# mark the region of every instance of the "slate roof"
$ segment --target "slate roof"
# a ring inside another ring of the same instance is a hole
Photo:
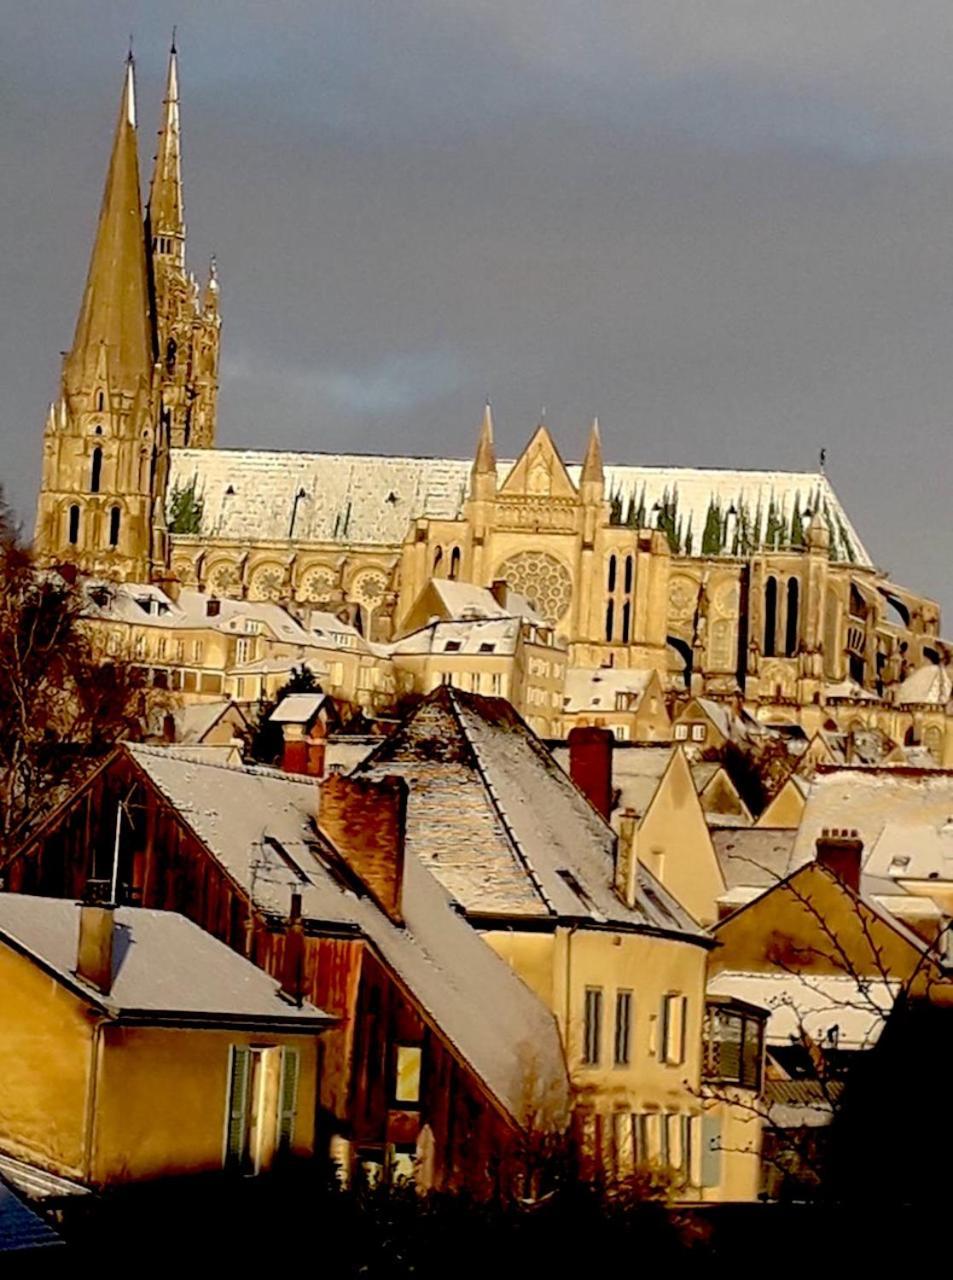
[[[395,925],[371,900],[344,885],[322,857],[322,842],[312,822],[317,808],[316,780],[260,767],[229,769],[182,760],[174,752],[134,744],[125,749],[226,870],[264,912],[286,917],[292,891],[301,893],[304,918],[322,924],[356,931],[370,942],[504,1108],[519,1121],[525,1111],[526,1055],[532,1053],[537,1075],[557,1105],[568,1102],[568,1081],[558,1029],[550,1012],[454,909],[446,892],[415,855],[410,841],[406,849],[402,903],[405,926]]]
[[[326,701],[326,695],[321,692],[303,692],[287,694],[269,716],[269,720],[275,723],[308,724]]]
[[[465,655],[512,655],[517,649],[521,625],[520,621],[512,616],[499,618],[452,621],[436,621],[409,634],[387,646],[389,652],[398,655],[459,653]]]
[[[613,748],[613,785],[619,794],[616,812],[629,808],[639,817],[643,816],[655,795],[659,784],[670,762],[674,747],[669,743],[651,744],[638,744],[616,743]],[[569,746],[560,746],[554,750],[553,755],[559,765],[568,773],[569,767]]]
[[[926,770],[887,765],[882,767],[852,766],[819,770],[813,783],[797,833],[796,854],[803,861],[812,856],[817,839],[823,828],[844,827],[856,829],[864,843],[866,865],[887,827],[907,828],[907,845],[910,853],[918,843],[925,849],[935,845],[933,835],[947,829],[953,821],[953,771],[934,768]],[[895,848],[897,841],[891,837],[890,845]]]
[[[376,776],[398,773],[409,782],[408,844],[471,915],[539,919],[566,918],[678,934],[704,944],[709,937],[649,871],[640,864],[634,907],[623,904],[613,890],[615,835],[508,703],[442,686],[355,771]]]
[[[617,694],[635,694],[635,706],[655,673],[650,671],[616,668],[602,668],[568,667],[566,673],[564,688],[564,710],[571,713],[595,710],[615,711]]]
[[[45,1220],[22,1200],[7,1183],[0,1179],[0,1254],[26,1254],[63,1246],[63,1240]]]
[[[414,517],[453,519],[461,515],[468,491],[472,460],[458,459],[226,449],[172,450],[169,493],[194,483],[203,500],[202,537],[287,541],[293,513],[295,542],[347,542],[368,545],[400,545]],[[649,521],[656,503],[673,505],[684,536],[691,526],[697,553],[711,503],[745,512],[763,537],[771,505],[790,523],[796,507],[802,515],[809,508],[826,508],[834,557],[869,566],[872,562],[825,476],[813,473],[622,466],[605,466],[605,495],[623,509],[641,508]],[[502,460],[497,466],[501,485],[515,464]],[[580,465],[567,467],[573,483],[579,485]],[[295,501],[300,489],[308,496]]]
[[[766,889],[776,884],[804,863],[813,859],[813,848],[808,856],[795,858],[794,849],[797,832],[788,828],[712,828],[711,837],[728,892],[740,887]]]
[[[500,604],[489,588],[446,578],[432,578],[429,585],[440,601],[445,611],[445,619],[498,619],[519,617],[539,626],[547,626],[545,619],[536,611],[525,596],[511,588],[506,587],[505,604]]]
[[[115,1016],[160,1020],[165,1016],[202,1023],[208,1020],[268,1025],[289,1024],[304,1033],[320,1030],[330,1019],[311,1005],[297,1007],[280,996],[277,982],[224,944],[178,913],[134,907],[116,908],[112,987],[104,996],[75,976],[81,905],[69,900],[3,892],[0,896],[0,940],[33,958],[88,1000]]]

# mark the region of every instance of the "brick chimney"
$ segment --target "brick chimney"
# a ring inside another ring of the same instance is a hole
[[[578,726],[570,730],[568,737],[570,768],[570,775],[574,783],[587,797],[595,809],[608,821],[612,810],[612,768],[614,735],[606,728]]]
[[[824,828],[816,842],[816,862],[832,873],[855,893],[859,894],[863,845],[856,829],[849,829]]]
[[[114,905],[110,903],[87,900],[80,903],[80,913],[76,968],[76,975],[104,994],[109,994],[112,984],[114,940]]]
[[[326,762],[325,728],[319,720],[308,734],[300,724],[282,724],[283,740],[281,767],[283,771],[311,776],[319,779],[324,777]]]
[[[407,786],[401,777],[386,776],[378,780],[332,773],[322,783],[319,792],[318,826],[388,916],[397,923],[402,923],[402,892],[406,820]]]
[[[287,999],[292,1000],[298,1007],[302,1005],[305,991],[304,956],[304,934],[302,916],[302,901],[300,892],[293,892],[291,896],[291,906],[284,937],[281,978],[281,992]]]
[[[507,608],[508,588],[508,584],[506,580],[502,579],[496,579],[491,583],[490,590],[492,595],[496,603],[502,608]]]

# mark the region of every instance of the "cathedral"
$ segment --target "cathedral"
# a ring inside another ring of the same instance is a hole
[[[947,684],[924,679],[923,669],[947,666],[937,604],[890,581],[876,568],[825,474],[609,465],[604,460],[597,422],[579,438],[581,464],[566,464],[545,424],[539,424],[516,461],[497,458],[491,409],[486,405],[470,459],[235,450],[215,446],[220,329],[219,288],[214,262],[203,287],[187,269],[176,52],[173,46],[147,207],[141,205],[133,63],[128,64],[84,296],[45,431],[35,547],[44,564],[69,562],[98,577],[194,588],[213,596],[279,601],[303,618],[313,608],[348,616],[372,642],[400,637],[431,578],[487,586],[503,581],[526,598],[551,627],[574,667],[656,670],[670,690],[745,703],[763,717],[818,727],[875,726],[882,707],[909,707],[908,741],[923,741],[917,689]]]

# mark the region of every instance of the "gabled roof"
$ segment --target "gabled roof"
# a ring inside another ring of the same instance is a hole
[[[557,1103],[566,1102],[568,1085],[559,1033],[552,1015],[454,909],[448,895],[415,855],[409,840],[405,856],[401,927],[390,920],[369,895],[361,895],[342,883],[323,855],[325,842],[316,829],[317,789],[314,779],[258,767],[226,768],[180,760],[173,751],[131,745],[128,754],[236,884],[266,913],[286,918],[292,892],[301,893],[303,917],[320,927],[355,932],[370,943],[432,1023],[477,1075],[502,1108],[519,1121],[526,1118],[526,1048],[531,1048],[539,1080]]]
[[[0,941],[31,957],[64,984],[113,1016],[152,1023],[170,1020],[199,1025],[230,1024],[290,1027],[301,1034],[319,1030],[332,1019],[311,1005],[296,1006],[279,995],[279,984],[264,972],[180,914],[134,907],[116,908],[114,915],[113,979],[109,994],[101,994],[75,975],[81,906],[72,900],[0,892]]]
[[[618,793],[618,810],[630,809],[637,817],[642,817],[649,808],[672,757],[673,748],[671,743],[647,744],[633,744],[623,743],[614,745],[612,758],[613,786]],[[569,765],[569,746],[559,746],[554,751],[554,758],[567,773]]]
[[[428,697],[395,733],[370,755],[357,771],[376,775],[400,773],[409,784],[408,843],[471,915],[541,920],[565,918],[682,935],[704,944],[708,936],[644,866],[639,865],[635,905],[629,908],[613,890],[615,835],[508,703],[443,686]]]
[[[789,829],[757,828],[732,829],[712,829],[711,836],[728,891],[741,887],[761,889],[774,886],[805,862],[813,859],[813,850],[810,857],[795,861],[794,848],[797,832]]]
[[[322,691],[287,694],[269,716],[269,721],[280,724],[308,724],[329,700]]]
[[[895,691],[894,699],[897,703],[942,706],[949,702],[953,692],[953,680],[949,667],[935,664],[927,663],[915,670],[903,680]]]

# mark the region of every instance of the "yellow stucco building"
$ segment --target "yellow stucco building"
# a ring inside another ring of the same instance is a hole
[[[318,1061],[316,1036],[333,1021],[316,1009],[282,997],[279,984],[179,914],[81,904],[59,899],[0,893],[0,1071],[4,1080],[0,1120],[0,1157],[8,1174],[50,1175],[85,1188],[231,1168],[248,1174],[263,1171],[284,1155],[307,1156],[313,1152]]]

